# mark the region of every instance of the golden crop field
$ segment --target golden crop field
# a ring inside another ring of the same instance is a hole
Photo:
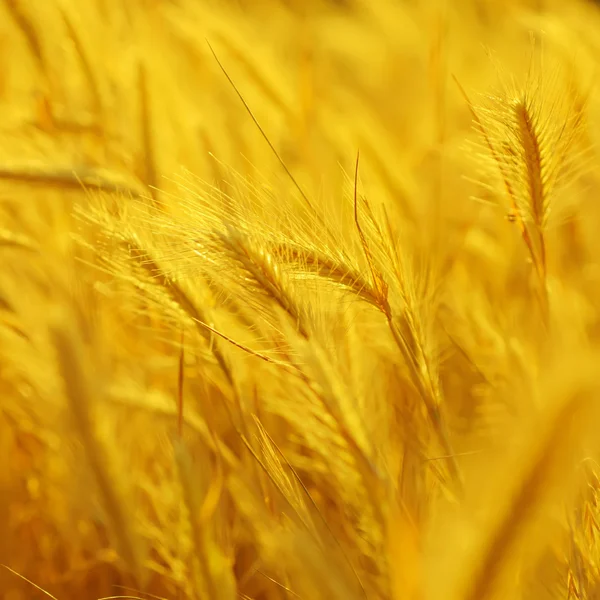
[[[600,156],[600,2],[576,0],[0,0],[0,599],[96,600],[110,598],[182,600],[600,600]]]

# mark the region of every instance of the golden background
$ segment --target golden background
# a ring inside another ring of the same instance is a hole
[[[600,598],[598,478],[600,298],[598,177],[600,10],[593,1],[517,0],[1,0],[0,16],[0,597],[7,600],[128,598],[209,599],[375,599]]]

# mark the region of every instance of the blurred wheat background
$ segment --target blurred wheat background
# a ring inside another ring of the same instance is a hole
[[[600,599],[600,405],[600,215],[598,178],[600,10],[595,2],[568,0],[0,0],[0,597],[6,600],[131,598],[181,600],[379,599],[383,600]]]

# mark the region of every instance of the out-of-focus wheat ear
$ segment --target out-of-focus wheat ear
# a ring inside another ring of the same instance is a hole
[[[573,359],[569,360],[572,373],[567,372],[564,364],[546,382],[548,409],[541,426],[538,417],[533,416],[522,433],[522,444],[518,446],[518,465],[508,476],[507,487],[503,488],[508,497],[498,514],[490,520],[488,532],[483,539],[484,542],[463,582],[462,600],[484,600],[494,595],[505,571],[506,562],[513,556],[520,540],[525,537],[534,547],[536,543],[535,524],[555,502],[575,501],[579,475],[574,467],[590,450],[597,451],[597,440],[594,434],[600,416],[596,398],[598,394],[596,357],[577,362]],[[528,537],[525,531],[533,532]]]
[[[261,435],[258,440],[261,452],[260,454],[254,449],[249,440],[242,438],[247,448],[257,464],[261,467],[262,471],[274,486],[286,503],[296,515],[299,521],[305,529],[315,535],[315,530],[305,505],[284,470],[282,465],[274,451],[272,441],[264,434],[266,433],[255,416],[255,421]],[[262,487],[262,479],[257,478]]]
[[[407,508],[403,504],[401,496],[397,504],[393,506],[387,522],[386,535],[386,545],[393,598],[397,599],[404,598],[417,598],[422,584],[423,572],[421,561],[420,537],[421,533],[412,518]]]
[[[182,440],[176,440],[174,446],[175,456],[179,477],[183,492],[183,501],[191,527],[191,535],[193,548],[192,565],[192,574],[197,597],[211,597],[214,592],[213,583],[208,570],[203,550],[202,535],[198,525],[198,517],[201,506],[201,493],[193,473],[190,456]]]
[[[109,239],[117,242],[127,254],[147,275],[149,280],[165,293],[167,301],[172,301],[190,320],[198,332],[204,339],[225,380],[227,391],[232,394],[238,414],[237,418],[227,401],[222,404],[234,429],[239,431],[247,428],[245,414],[238,387],[235,380],[230,358],[223,350],[221,342],[213,337],[214,329],[206,325],[214,320],[214,310],[198,301],[190,291],[184,281],[177,281],[167,271],[158,257],[153,246],[140,239],[135,230],[120,221],[125,217],[121,215],[114,220],[105,209],[93,211],[81,211],[79,216],[99,227]],[[108,270],[114,275],[113,269]]]
[[[10,181],[22,182],[46,187],[55,187],[59,189],[96,190],[134,198],[143,198],[147,195],[143,189],[142,184],[130,176],[126,176],[110,170],[87,167],[72,166],[63,164],[51,165],[35,162],[20,162],[12,164],[7,163],[0,165],[0,179]]]
[[[314,509],[354,575],[363,592],[366,593],[360,578],[343,547],[329,525],[300,476],[262,425],[257,417],[254,417],[258,429],[261,435],[261,444],[265,457],[265,463],[263,468],[269,468],[269,475],[271,479],[300,517],[305,528],[318,543],[319,539],[311,519],[310,514],[295,483],[299,484]],[[279,457],[281,457],[293,475],[293,480],[287,476]]]
[[[163,208],[163,205],[158,195],[157,187],[157,171],[155,149],[152,132],[152,128],[151,99],[146,65],[143,57],[139,59],[138,70],[138,90],[140,102],[140,117],[142,137],[142,144],[144,167],[144,181],[150,193],[153,202],[156,208]]]
[[[400,287],[400,294],[403,298],[403,312],[397,316],[390,305],[388,298],[389,287],[382,275],[375,267],[367,241],[358,221],[357,194],[358,156],[357,157],[354,185],[354,211],[355,223],[360,235],[362,247],[370,267],[377,298],[377,305],[386,317],[391,333],[407,364],[412,381],[427,410],[430,419],[442,448],[447,456],[451,477],[461,493],[463,483],[460,469],[453,450],[445,420],[441,414],[442,396],[440,387],[434,374],[435,370],[428,360],[417,328],[418,316],[411,309],[415,304],[407,291],[405,278],[401,271],[401,262],[394,251],[393,236],[389,219],[385,213],[388,238],[388,248]],[[383,238],[383,231],[376,225],[377,233]],[[371,211],[367,202],[367,210]]]
[[[595,550],[600,536],[599,499],[600,481],[598,477],[599,465],[593,457],[589,456],[580,462],[579,469],[583,473],[576,505],[569,517],[568,546],[568,555],[566,559],[568,572],[567,579],[567,588],[571,598],[599,598],[598,577],[595,563]]]
[[[453,449],[447,424],[442,412],[442,394],[438,382],[434,379],[433,370],[425,357],[418,337],[412,325],[410,315],[406,314],[397,318],[390,314],[388,322],[392,336],[408,367],[411,380],[418,394],[425,406],[429,420],[433,428],[439,443],[445,454],[451,478],[456,486],[456,490],[460,495],[464,484],[462,474],[457,460],[457,456]]]
[[[268,441],[277,452],[293,475],[295,480],[300,486],[334,542],[351,569],[365,595],[364,587],[360,578],[343,547],[326,520],[305,484],[296,470],[263,427],[262,431]],[[305,529],[309,532],[314,532],[314,528],[311,522],[307,520],[303,513],[297,510],[296,503],[291,501],[285,488],[271,470],[267,464],[253,447],[242,431],[237,431],[248,450],[262,470],[272,482],[288,505],[297,513]],[[220,332],[213,330],[215,334],[223,338],[231,344],[254,356],[280,367],[292,374],[297,375],[312,389],[315,384],[303,370],[292,362],[288,363],[277,361],[256,352],[229,338]],[[306,344],[310,344],[300,333],[294,330],[294,337]],[[357,445],[355,440],[350,440],[351,446],[360,452],[364,452]],[[351,434],[344,428],[343,438],[348,438]],[[364,457],[359,462],[359,469],[365,461]],[[368,464],[368,469],[371,473],[374,469]],[[379,509],[379,501],[374,506]],[[368,485],[366,490],[373,491]],[[260,476],[258,480],[262,487]],[[203,325],[212,330],[207,324]],[[286,322],[285,326],[292,326]],[[331,410],[326,407],[327,412]]]
[[[48,68],[44,51],[41,44],[35,27],[30,16],[20,0],[3,0],[17,25],[23,34],[34,58],[43,75],[47,72]]]
[[[223,350],[220,340],[214,338],[216,329],[207,323],[214,321],[214,317],[209,308],[201,306],[186,290],[182,285],[167,274],[149,249],[143,248],[139,242],[131,237],[128,237],[126,242],[130,253],[155,282],[159,284],[192,321],[196,329],[205,340],[224,378],[233,397],[238,414],[237,419],[227,402],[222,403],[234,429],[248,436],[246,413],[235,378],[230,358]],[[216,334],[220,337],[228,338],[221,334]]]
[[[22,33],[28,46],[43,82],[43,87],[42,94],[38,100],[40,123],[41,126],[48,129],[52,129],[55,124],[55,118],[53,113],[51,101],[52,89],[52,80],[50,67],[46,52],[41,41],[35,22],[30,13],[30,9],[26,8],[27,4],[18,0],[3,0],[6,6],[18,28]]]
[[[337,564],[319,548],[315,544],[306,533],[301,531],[290,533],[284,531],[281,535],[284,540],[282,551],[292,566],[300,595],[304,598],[328,600],[332,598],[342,598],[349,600],[366,599],[370,597],[367,591],[354,583],[361,584],[348,576],[344,564]]]
[[[385,211],[385,229],[388,240],[388,257],[397,285],[398,293],[403,305],[401,309],[393,309],[389,303],[385,314],[390,332],[408,368],[411,381],[425,407],[439,445],[447,458],[448,470],[458,493],[461,494],[463,489],[463,477],[450,438],[448,427],[443,414],[443,395],[439,381],[437,367],[430,358],[425,350],[426,342],[419,324],[419,315],[415,308],[421,301],[415,294],[413,276],[407,269],[393,241],[396,238],[388,215]]]
[[[211,350],[229,385],[234,386],[233,374],[228,361],[218,345],[214,343],[210,336],[209,330],[200,324],[210,321],[207,314],[181,285],[167,274],[152,254],[150,250],[142,247],[138,241],[128,236],[127,243],[130,255],[142,268],[147,271],[151,278],[163,288],[174,301],[193,321],[202,337],[205,339]]]
[[[79,57],[84,74],[88,82],[89,88],[93,101],[93,106],[95,114],[101,133],[104,133],[104,104],[102,96],[100,81],[96,74],[91,56],[92,53],[87,42],[79,33],[85,31],[84,27],[78,23],[74,23],[70,12],[62,5],[59,10],[62,16],[69,35],[73,43]]]
[[[182,440],[176,439],[175,444],[175,457],[178,468],[180,481],[183,491],[183,499],[190,520],[194,550],[193,562],[197,593],[199,598],[222,598],[226,600],[234,600],[236,596],[236,584],[231,567],[218,544],[213,533],[214,523],[209,521],[217,507],[222,489],[223,477],[217,464],[217,476],[211,479],[211,483],[204,490],[201,481],[209,481],[208,473],[199,473],[195,471],[190,454]]]
[[[63,381],[66,398],[72,415],[75,428],[84,449],[86,459],[94,478],[101,501],[110,523],[109,532],[115,539],[119,553],[138,584],[143,582],[144,577],[142,544],[131,527],[132,520],[126,496],[119,489],[118,483],[109,466],[106,453],[96,433],[94,425],[94,407],[98,386],[92,381],[91,370],[86,360],[86,350],[74,328],[66,320],[51,325],[50,335],[57,354],[58,368]]]
[[[341,375],[331,362],[327,353],[315,339],[307,340],[296,333],[290,332],[289,336],[291,343],[295,344],[304,364],[298,367],[300,377],[318,399],[325,414],[332,419],[332,426],[343,440],[349,455],[352,465],[362,482],[366,496],[370,501],[373,519],[372,526],[373,532],[384,525],[387,499],[383,483],[384,478],[374,461],[375,445],[369,438],[363,424],[353,393],[347,386]]]
[[[11,231],[6,229],[0,228],[0,248],[12,248],[24,250],[28,252],[39,252],[39,248],[37,244],[25,234]]]
[[[184,391],[185,369],[184,330],[181,334],[180,350],[178,364],[177,393],[177,412],[178,416],[177,431],[179,438],[181,439],[183,435],[184,411]]]

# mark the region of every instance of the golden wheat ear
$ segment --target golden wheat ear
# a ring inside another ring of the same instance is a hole
[[[480,107],[476,107],[459,84],[460,89],[470,108],[476,128],[483,141],[483,155],[500,179],[510,221],[517,224],[539,280],[540,299],[543,312],[547,314],[547,230],[553,219],[561,215],[562,189],[577,178],[576,164],[582,152],[582,134],[586,105],[573,91],[573,85],[562,76],[561,70],[538,72],[532,67],[526,80],[520,84],[513,78],[509,84],[503,84],[496,95],[488,95]]]

